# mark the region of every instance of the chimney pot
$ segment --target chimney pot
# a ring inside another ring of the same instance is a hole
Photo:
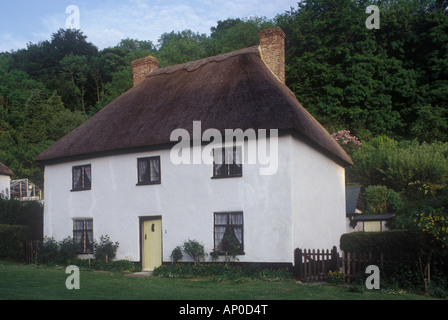
[[[284,84],[285,82],[285,34],[283,30],[279,27],[267,29],[259,31],[260,41],[260,50],[262,59],[269,68],[278,79]]]
[[[131,65],[133,69],[133,78],[134,86],[138,84],[144,80],[147,75],[148,75],[155,70],[157,70],[160,64],[160,63],[155,57],[151,56],[147,56],[133,61]]]

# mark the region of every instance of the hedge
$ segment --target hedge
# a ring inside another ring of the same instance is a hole
[[[24,242],[29,236],[29,227],[21,225],[0,225],[0,259],[4,259],[23,260],[25,255],[24,254]]]
[[[340,249],[345,252],[367,253],[371,251],[373,255],[381,253],[391,256],[401,254],[408,255],[414,255],[419,247],[418,239],[413,232],[405,230],[387,230],[389,231],[375,232],[356,232],[343,234],[340,239]]]
[[[26,240],[42,240],[43,236],[43,207],[41,203],[36,201],[24,202],[16,200],[12,200],[0,199],[0,224],[11,225],[25,225],[29,227],[29,238]]]

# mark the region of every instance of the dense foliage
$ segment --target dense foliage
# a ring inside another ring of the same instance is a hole
[[[446,167],[447,150],[448,128],[447,96],[448,90],[448,27],[447,1],[434,0],[389,0],[385,1],[349,0],[307,0],[270,20],[258,17],[230,19],[217,22],[208,35],[189,30],[164,32],[155,44],[148,40],[124,39],[115,46],[99,50],[81,30],[57,30],[49,40],[28,44],[27,48],[0,54],[0,160],[14,171],[17,178],[29,178],[42,188],[43,184],[42,170],[34,160],[39,153],[86,120],[132,86],[131,61],[150,54],[159,59],[162,67],[202,58],[258,44],[258,30],[280,25],[286,34],[286,82],[298,99],[330,132],[339,132],[340,141],[354,157],[355,165],[348,173],[348,182],[366,185],[384,185],[409,197],[436,192],[446,184]],[[366,7],[372,3],[380,7],[380,29],[367,29],[365,23],[367,18]],[[386,136],[391,137],[394,144],[387,145]],[[343,140],[358,137],[363,145],[357,140]]]
[[[0,224],[0,259],[11,259],[19,261],[23,261],[25,256],[23,249],[23,242],[28,238],[29,234],[29,227],[22,225],[8,225]]]

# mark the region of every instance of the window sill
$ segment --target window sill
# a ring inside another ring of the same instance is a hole
[[[231,255],[226,252],[218,251],[213,251],[212,253],[211,251],[209,255],[212,256],[216,254],[219,256],[229,256]],[[245,255],[245,252],[244,251],[237,253],[235,256]]]
[[[92,188],[88,189],[73,189],[69,191],[71,192],[75,192],[90,191],[91,189]]]
[[[243,175],[241,174],[237,175],[233,175],[217,176],[212,176],[211,179],[219,179],[234,178],[243,177]]]
[[[147,182],[137,183],[136,186],[141,186],[152,185],[156,185],[161,184],[161,181],[155,181],[153,182]]]

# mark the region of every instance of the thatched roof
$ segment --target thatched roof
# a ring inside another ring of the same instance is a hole
[[[175,66],[158,69],[150,74],[146,79],[119,97],[79,127],[38,156],[37,161],[61,161],[78,156],[93,157],[106,152],[122,152],[127,149],[151,146],[159,146],[170,143],[170,136],[172,131],[179,128],[187,129],[192,136],[193,121],[201,121],[202,131],[212,127],[224,133],[224,129],[276,129],[296,132],[311,144],[344,166],[352,163],[351,159],[323,127],[304,109],[290,90],[275,77],[261,59],[258,47],[252,47],[225,54]]]
[[[14,172],[5,165],[4,164],[0,162],[0,175],[14,176]]]

